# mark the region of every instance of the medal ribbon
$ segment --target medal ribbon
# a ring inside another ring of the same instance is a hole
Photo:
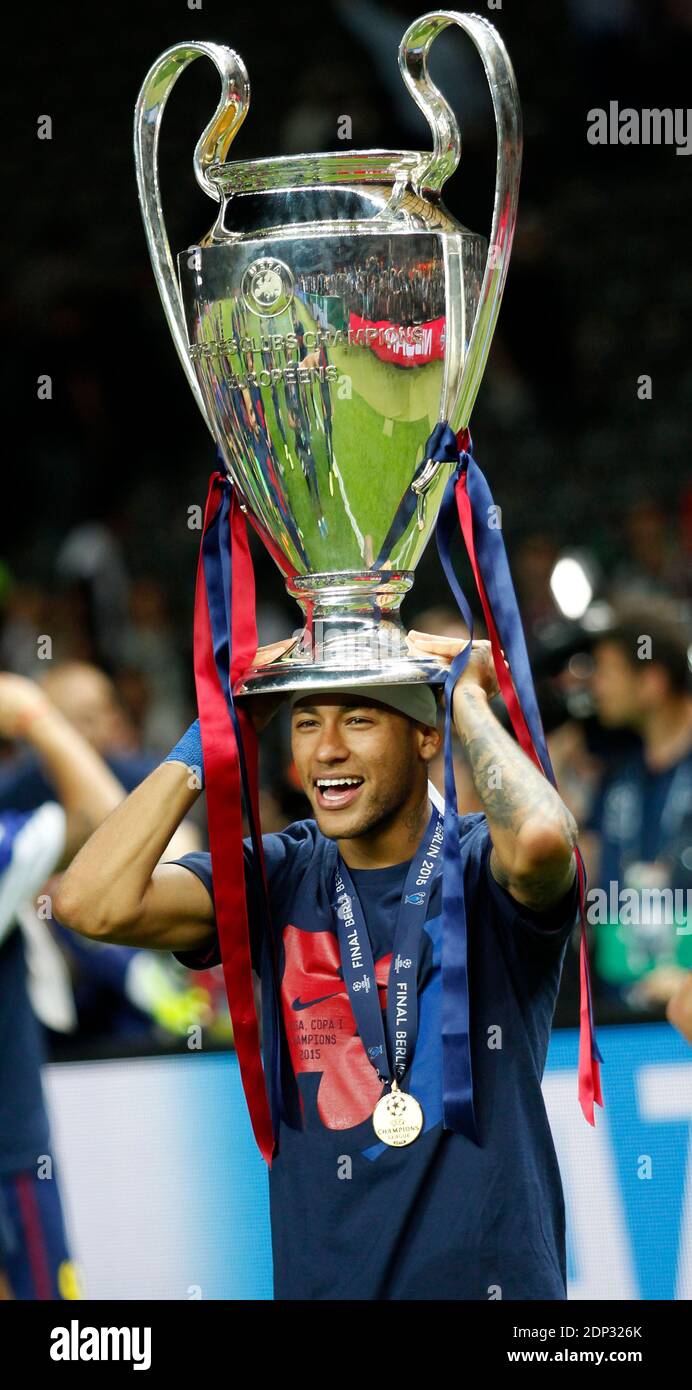
[[[332,880],[332,911],[337,930],[344,980],[360,1037],[369,1060],[382,1082],[401,1081],[412,1062],[418,1031],[417,975],[421,935],[433,885],[442,867],[443,817],[433,809],[424,837],[407,873],[396,924],[387,992],[386,1035],[382,1019],[373,953],[361,904],[346,865],[339,856]]]
[[[257,648],[254,576],[245,522],[234,490],[226,476],[216,471],[210,478],[196,583],[194,634],[195,678],[203,748],[216,920],[226,989],[242,1081],[256,1142],[265,1160],[270,1164],[282,1109],[279,1017],[275,951],[270,925],[266,877],[258,805],[258,754],[256,733],[247,712],[235,704],[231,690],[253,662]],[[253,847],[252,867],[254,898],[258,905],[273,985],[273,1026],[268,1032],[269,1100],[262,1062],[255,1002],[245,881],[245,861],[243,845],[243,799]]]
[[[456,512],[471,563],[486,622],[498,682],[519,745],[554,786],[555,779],[546,744],[521,621],[500,525],[493,524],[499,515],[485,478],[473,457],[469,431],[461,432],[458,439],[444,422],[436,426],[426,449],[427,457],[456,465],[446,487],[438,518],[436,535],[440,560],[472,638],[472,617],[454,574],[450,550]],[[446,710],[445,733],[445,798],[449,812],[445,822],[443,914],[443,1051],[445,1124],[475,1138],[468,1012],[467,949],[462,877],[458,861],[458,818],[452,759],[451,708],[454,686],[470,655],[470,645],[455,659],[445,682]],[[575,849],[580,903],[580,982],[579,1101],[586,1119],[594,1125],[594,1103],[602,1104],[599,1065],[602,1060],[595,1034],[585,915],[585,875],[580,853]],[[455,1022],[457,1008],[462,1019]]]

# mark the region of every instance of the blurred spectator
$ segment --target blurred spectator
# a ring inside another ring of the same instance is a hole
[[[30,678],[35,678],[39,664],[37,652],[37,635],[43,631],[42,618],[45,605],[42,592],[36,585],[22,584],[9,588],[4,607],[2,635],[0,639],[0,664],[5,668]]]
[[[584,722],[576,719],[565,719],[561,724],[553,729],[548,736],[548,748],[556,779],[563,800],[579,825],[583,825],[590,816],[602,769],[602,765],[589,745]]]
[[[166,595],[162,585],[150,578],[142,578],[133,585],[130,594],[129,623],[121,644],[121,656],[126,672],[136,672],[148,694],[141,733],[145,746],[165,752],[180,737],[180,732],[189,721],[190,712],[186,700],[186,680],[176,640],[172,630]]]
[[[66,1245],[59,1191],[53,1170],[50,1134],[41,1085],[42,1041],[34,1012],[36,1000],[31,978],[33,960],[41,956],[40,932],[47,933],[47,925],[37,922],[38,932],[26,937],[23,912],[57,866],[64,865],[122,798],[122,789],[100,759],[39,688],[23,676],[0,674],[0,736],[29,741],[56,792],[31,814],[20,814],[13,808],[0,813],[0,1223],[0,1265],[5,1276],[4,1296],[26,1299],[66,1299],[80,1296]],[[58,971],[53,988],[60,992],[63,982]]]
[[[683,967],[692,965],[692,916],[673,914],[663,896],[647,901],[649,891],[681,890],[684,903],[692,883],[692,707],[689,691],[689,627],[670,606],[641,604],[635,611],[622,611],[615,623],[595,641],[592,686],[599,718],[607,728],[630,728],[640,737],[640,746],[604,777],[587,829],[595,834],[597,871],[592,882],[608,894],[607,920],[595,924],[596,970],[606,987],[635,1005],[664,1004],[678,984]],[[619,895],[633,889],[626,901]]]
[[[690,570],[684,559],[679,541],[674,532],[672,518],[656,498],[642,497],[632,504],[625,513],[622,524],[623,535],[627,557],[616,570],[612,581],[611,594],[615,601],[622,603],[659,596],[690,596]]]
[[[195,979],[196,996],[190,995],[187,977],[175,965],[157,966],[139,961],[140,954],[128,948],[81,939],[54,920],[53,932],[69,964],[77,1025],[69,1024],[71,1045],[117,1038],[150,1036],[153,1021],[166,1031],[179,1032],[179,1019],[185,1017],[188,1023],[212,1018]],[[97,668],[81,662],[68,662],[51,667],[43,676],[41,686],[59,712],[102,757],[125,789],[130,791],[143,780],[159,760],[141,750],[111,680]],[[23,753],[6,763],[0,772],[0,810],[30,812],[55,796],[55,791],[36,755]],[[181,826],[169,850],[173,857],[200,848],[200,835],[191,822]],[[51,1031],[53,1047],[58,1045],[57,1032],[65,1031],[59,1022],[44,1016],[44,1021]]]
[[[91,639],[93,657],[111,671],[120,662],[127,619],[128,579],[120,545],[110,528],[100,523],[86,521],[69,532],[57,556],[56,567],[58,577],[67,587],[74,586],[83,597],[87,630]]]
[[[554,536],[545,531],[535,531],[523,539],[515,551],[513,568],[518,600],[524,625],[529,639],[542,624],[556,617],[558,613],[550,586],[550,580],[559,552]]]
[[[151,771],[157,760],[153,755],[146,754],[138,749],[134,732],[119,701],[112,680],[97,668],[83,662],[64,662],[49,668],[42,676],[41,685],[58,709],[104,758],[126,790],[131,790]],[[19,751],[13,759],[6,762],[0,771],[0,809],[33,810],[53,793],[37,758]]]

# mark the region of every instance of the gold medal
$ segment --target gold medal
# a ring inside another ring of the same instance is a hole
[[[376,1106],[372,1116],[375,1133],[382,1142],[393,1147],[403,1147],[413,1142],[421,1133],[424,1121],[421,1106],[413,1096],[400,1090],[396,1081],[393,1079],[390,1091],[380,1098]]]

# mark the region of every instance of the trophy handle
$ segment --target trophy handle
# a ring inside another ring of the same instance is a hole
[[[222,95],[214,115],[196,145],[193,162],[197,181],[205,192],[216,201],[220,201],[220,193],[206,173],[210,165],[225,158],[229,147],[249,109],[250,83],[242,59],[230,48],[207,42],[192,41],[170,47],[155,62],[144,80],[135,108],[134,145],[136,173],[140,204],[149,251],[159,292],[178,355],[195,398],[207,425],[211,429],[202,394],[188,352],[188,338],[179,284],[165,228],[158,175],[158,147],[161,122],[166,101],[181,72],[197,57],[206,56],[213,62],[222,80]]]
[[[399,67],[405,84],[430,125],[434,140],[432,155],[417,169],[413,187],[420,196],[440,191],[459,163],[461,148],[459,128],[451,108],[428,75],[428,54],[433,40],[445,28],[454,23],[470,36],[482,59],[493,102],[497,134],[496,184],[491,234],[479,301],[456,399],[449,413],[449,422],[454,431],[467,427],[486,363],[505,284],[515,226],[522,153],[521,110],[515,76],[509,56],[497,31],[484,17],[437,10],[416,20],[403,35],[399,51]]]

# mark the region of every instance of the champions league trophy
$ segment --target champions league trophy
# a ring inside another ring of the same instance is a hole
[[[453,464],[428,458],[426,447],[437,424],[446,420],[455,433],[467,426],[487,358],[506,278],[516,216],[521,157],[521,117],[514,73],[502,41],[485,18],[439,10],[414,21],[402,39],[398,56],[402,79],[432,128],[432,152],[365,150],[230,162],[225,157],[248,112],[250,87],[244,63],[232,49],[203,41],[176,45],[162,54],[145,79],[136,108],[135,145],[139,197],[157,284],[180,360],[242,507],[283,574],[307,621],[301,638],[281,661],[248,671],[234,693],[254,694],[362,683],[429,682],[441,678],[436,662],[410,656],[398,611],[432,531]],[[469,34],[480,54],[491,89],[497,132],[496,184],[490,244],[458,223],[444,207],[440,191],[459,163],[461,144],[455,116],[427,73],[428,54],[435,36],[452,23]],[[199,56],[210,57],[222,79],[222,100],[194,150],[194,175],[218,208],[213,227],[199,244],[180,252],[176,273],[165,230],[157,170],[159,132],[166,100],[180,73]]]

